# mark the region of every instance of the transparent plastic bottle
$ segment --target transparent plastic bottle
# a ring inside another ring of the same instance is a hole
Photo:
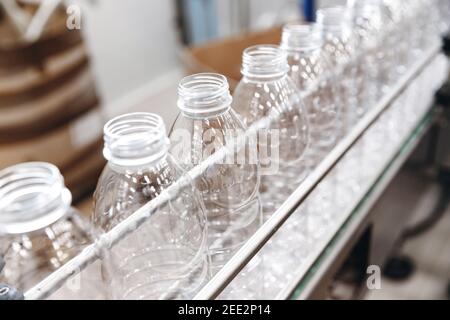
[[[439,17],[446,13],[445,6],[439,5],[439,1],[418,0],[414,1],[390,0],[381,1],[392,22],[383,22],[384,35],[388,34],[391,41],[383,43],[388,53],[396,52],[397,56],[397,70],[402,74],[432,45],[438,42],[439,32],[445,29],[445,23],[443,24]],[[450,5],[448,1],[444,1],[450,10]],[[393,24],[393,28],[388,28],[388,24]]]
[[[379,13],[381,26],[380,25],[379,45],[378,64],[379,62],[378,80],[381,86],[380,96],[387,94],[391,89],[392,85],[398,80],[399,75],[398,71],[399,65],[399,58],[404,50],[401,46],[402,40],[398,28],[398,18],[394,12],[392,12],[392,8],[386,4],[383,0],[376,1],[376,7]]]
[[[389,5],[399,16],[399,20],[400,22],[398,30],[401,34],[400,36],[402,40],[401,44],[404,46],[404,51],[402,57],[402,64],[405,70],[411,66],[417,58],[417,55],[421,54],[419,49],[420,37],[419,33],[422,33],[422,31],[418,31],[418,22],[415,7],[413,1],[391,0]]]
[[[394,23],[391,19],[386,8],[381,0],[363,0],[361,1],[351,0],[348,1],[353,23],[352,25],[357,35],[357,45],[361,48],[360,57],[357,63],[365,70],[364,101],[363,109],[367,110],[379,103],[383,96],[391,90],[391,85],[395,80],[396,76],[395,55],[395,46],[391,47],[397,40],[394,36]],[[354,184],[356,193],[361,186],[361,182],[370,178],[370,170],[366,169],[375,151],[374,147],[377,143],[365,143],[368,141],[362,140],[355,150],[356,162],[354,172],[358,174],[352,177],[358,176]],[[379,136],[380,141],[390,137]]]
[[[277,46],[269,45],[258,45],[246,49],[243,54],[242,73],[243,77],[236,88],[234,94],[233,108],[241,117],[246,126],[250,126],[265,118],[271,119],[269,138],[265,140],[258,138],[258,153],[259,159],[262,164],[261,185],[260,191],[263,202],[264,214],[266,218],[270,216],[308,174],[306,164],[303,157],[309,144],[309,125],[306,111],[301,99],[301,95],[295,84],[288,75],[289,69],[286,52]],[[269,150],[276,150],[276,154],[271,154]],[[271,155],[270,157],[261,156],[262,154]],[[270,161],[269,170],[266,169]],[[294,166],[297,170],[291,170]]]
[[[342,135],[345,136],[357,123],[360,118],[364,115],[366,103],[365,90],[366,81],[364,65],[361,64],[361,59],[358,58],[357,41],[357,37],[352,27],[351,14],[347,7],[341,6],[324,8],[317,11],[317,28],[321,31],[324,42],[324,49],[328,56],[335,71],[335,75],[339,80],[339,93],[342,104],[340,115],[342,126]],[[338,208],[342,208],[348,205],[349,201],[359,189],[359,176],[364,173],[357,171],[348,171],[346,165],[345,169],[340,169],[335,171],[336,178],[335,205]],[[358,168],[362,159],[353,156],[349,161],[353,163],[350,167]],[[308,202],[307,206],[312,206]]]
[[[174,199],[159,207],[145,223],[128,235],[112,249],[110,255],[115,269],[111,282],[111,290],[115,299],[190,299],[208,278],[208,266],[206,244],[207,227],[203,205],[192,183],[185,188],[178,189]],[[108,162],[100,178],[95,194],[94,213],[91,220],[98,229],[109,231],[144,205],[161,194],[169,187],[182,178],[187,179],[186,174],[168,152],[169,144],[162,118],[152,113],[132,113],[113,118],[104,127],[104,155]]]
[[[377,103],[382,95],[383,86],[380,82],[380,66],[384,61],[384,51],[382,48],[383,21],[380,6],[380,0],[348,0],[347,4],[350,14],[352,23],[352,27],[356,36],[356,46],[358,49],[357,56],[359,60],[355,62],[363,69],[362,71],[365,76],[364,91],[364,101],[362,107],[365,111]]]
[[[404,74],[409,65],[410,45],[408,40],[410,27],[407,23],[404,8],[404,1],[394,0],[384,0],[383,4],[389,16],[393,23],[393,27],[391,31],[390,43],[385,45],[387,49],[394,54],[394,67],[393,71],[397,74],[392,76],[395,81],[400,76]]]
[[[360,66],[356,64],[356,49],[355,36],[351,29],[350,20],[346,7],[331,7],[318,10],[316,15],[317,17],[317,29],[321,31],[323,42],[323,49],[327,55],[332,69],[335,73],[335,77],[340,80],[338,82],[338,93],[341,106],[340,111],[341,135],[345,135],[355,124],[364,111],[363,105],[364,103],[363,89],[364,83],[364,72]]]
[[[302,94],[302,98],[308,112],[311,137],[311,143],[306,155],[309,170],[313,170],[318,165],[337,143],[340,136],[340,121],[339,117],[340,99],[336,85],[338,82],[328,59],[328,55],[323,48],[323,39],[321,30],[315,25],[288,24],[283,29],[281,48],[287,51],[290,70],[289,74],[296,84]],[[328,177],[321,184],[321,192],[316,192],[316,200],[313,204],[309,200],[309,205],[305,207],[304,214],[308,214],[308,222],[315,220],[320,220],[318,223],[314,222],[314,230],[324,219],[328,219],[330,213],[333,209],[335,192],[335,180]],[[293,215],[299,219],[292,219],[293,223],[299,221],[297,231],[301,230],[305,220],[301,213]],[[296,243],[300,243],[300,238]]]
[[[224,265],[231,257],[253,234],[261,226],[261,206],[259,198],[259,171],[257,157],[252,158],[245,153],[250,148],[255,148],[248,139],[245,144],[237,153],[241,156],[234,155],[208,167],[202,175],[195,180],[195,185],[202,196],[205,205],[208,223],[208,246],[214,272]],[[174,123],[170,132],[171,146],[171,153],[178,162],[188,171],[204,161],[220,149],[237,141],[237,138],[245,133],[246,127],[231,107],[232,99],[226,78],[222,75],[210,73],[203,73],[185,77],[180,83],[178,89],[178,106],[181,112]]]
[[[71,205],[72,196],[70,192],[64,185],[64,180],[57,167],[49,163],[37,162],[29,162],[16,165],[0,171],[0,254],[4,258],[5,266],[0,276],[0,283],[6,283],[24,292],[30,289],[78,254],[88,245],[95,240],[95,234],[90,226]],[[104,298],[103,284],[100,276],[85,270],[76,280],[64,285],[48,298],[52,299],[93,299]]]
[[[339,136],[340,129],[338,115],[339,117],[340,102],[336,85],[337,81],[332,72],[332,68],[327,55],[323,49],[323,41],[320,30],[313,24],[308,25],[292,24],[288,24],[283,28],[281,48],[287,52],[290,76],[302,94],[302,99],[308,113],[311,141],[307,158],[310,162],[310,168],[312,170],[317,165],[336,143]]]

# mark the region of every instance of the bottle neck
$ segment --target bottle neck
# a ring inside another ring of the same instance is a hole
[[[350,11],[346,7],[340,6],[336,6],[338,7],[333,7],[321,9],[317,11],[317,28],[321,33],[323,39],[330,35],[339,39],[347,37],[350,33],[351,19]]]
[[[382,0],[348,0],[347,3],[348,10],[352,20],[355,21],[358,17],[371,18],[375,15],[379,14],[379,11],[382,5]]]
[[[284,50],[277,46],[271,45],[256,45],[258,46],[253,46],[246,49],[243,54],[243,59],[241,72],[244,77],[260,81],[266,81],[281,78],[287,75],[289,68],[287,60],[287,54]]]
[[[321,50],[323,43],[320,30],[316,26],[315,24],[304,25],[296,24],[289,24],[284,26],[282,34],[281,48],[289,53],[294,53],[311,54]]]
[[[230,94],[228,82],[224,76],[212,73],[201,73],[185,77],[180,83],[178,87],[178,100],[177,105],[183,115],[195,119],[203,119],[217,116],[226,112],[231,108],[232,98]]]
[[[23,234],[39,230],[49,226],[67,214],[71,203],[72,197],[70,192],[64,185],[64,180],[57,167],[49,163],[37,162],[30,162],[16,165],[0,171],[0,234]]]
[[[146,166],[155,166],[161,161],[165,159],[168,153],[169,141],[167,137],[164,123],[161,117],[157,115],[149,113],[131,113],[114,118],[107,123],[104,128],[104,148],[103,152],[104,156],[112,167],[118,171],[133,170]]]

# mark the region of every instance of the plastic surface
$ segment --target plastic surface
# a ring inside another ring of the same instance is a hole
[[[90,229],[75,210],[70,207],[71,194],[65,187],[63,179],[58,169],[51,164],[34,162],[17,165],[6,169],[0,172],[0,235],[1,241],[0,252],[3,257],[5,265],[0,277],[0,282],[5,282],[22,291],[28,290],[81,252],[83,248],[93,241],[94,235]],[[53,297],[66,299],[83,297],[82,291],[87,282],[80,281],[77,287],[63,288]],[[94,294],[94,290],[91,286],[90,293]],[[99,291],[102,287],[97,285]]]
[[[242,72],[244,76],[236,88],[234,94],[233,108],[239,115],[246,126],[250,126],[262,118],[267,117],[275,119],[269,127],[267,139],[258,139],[258,150],[263,150],[264,154],[260,155],[259,159],[265,171],[261,179],[261,186],[260,190],[263,200],[264,212],[273,212],[282,202],[284,197],[289,194],[296,185],[306,174],[306,164],[302,160],[310,141],[310,131],[306,110],[301,99],[300,93],[292,80],[288,75],[289,67],[287,61],[287,54],[277,46],[261,45],[248,48],[244,51]],[[281,176],[294,166],[297,168],[295,174],[291,176],[291,184],[281,180]]]
[[[175,198],[163,206],[145,223],[115,246],[111,251],[111,260],[114,267],[110,279],[112,298],[121,299],[186,299],[191,297],[206,280],[208,276],[208,268],[206,252],[206,218],[197,191],[191,185],[176,194]],[[151,114],[132,114],[113,119],[105,128],[105,147],[112,156],[100,177],[95,195],[94,213],[92,220],[94,226],[103,231],[110,230],[145,204],[156,197],[186,173],[182,169],[167,152],[168,142],[162,120],[159,116]]]

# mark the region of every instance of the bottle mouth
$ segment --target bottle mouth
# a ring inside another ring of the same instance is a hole
[[[278,46],[274,45],[257,45],[245,49],[243,53],[243,60],[241,72],[245,77],[264,78],[271,78],[286,75],[289,69],[286,52]]]
[[[318,10],[316,15],[317,27],[323,31],[324,30],[328,32],[337,32],[343,30],[349,24],[350,20],[349,12],[347,8],[343,6],[334,6],[336,7],[331,7],[320,9]]]
[[[51,164],[42,162],[30,162],[13,166],[0,171],[0,234],[21,234],[36,231],[44,228],[52,224],[66,214],[70,206],[72,198],[70,191],[65,187],[63,178],[57,167]]]
[[[104,126],[104,146],[103,153],[105,158],[111,163],[116,166],[130,168],[157,163],[166,156],[168,152],[169,142],[163,120],[160,116],[150,113],[129,113],[112,119]]]
[[[316,26],[316,24],[288,24],[283,27],[281,47],[285,50],[290,51],[308,51],[320,49],[323,43],[320,30]]]
[[[182,79],[178,87],[178,102],[177,104],[182,113],[188,116],[196,118],[201,118],[213,116],[220,114],[226,111],[231,107],[232,99],[229,89],[229,85],[225,76],[213,73],[201,73],[188,76]]]
[[[377,10],[381,7],[382,3],[381,0],[348,0],[347,3],[347,7],[349,8],[352,18],[354,19],[359,16],[370,18],[373,16],[371,15],[378,13]]]

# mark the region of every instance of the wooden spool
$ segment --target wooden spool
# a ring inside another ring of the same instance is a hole
[[[30,43],[26,42],[20,38],[14,28],[7,19],[0,20],[0,69],[12,69],[25,66],[32,64],[38,66],[46,59],[50,56],[63,52],[82,43],[83,41],[79,30],[68,30],[66,26],[67,15],[63,9],[58,9],[48,22],[41,37],[36,42]]]
[[[49,162],[58,166],[66,179],[66,183],[73,193],[74,198],[78,198],[91,191],[95,187],[97,179],[105,162],[102,155],[102,128],[104,122],[98,107],[99,103],[95,88],[93,77],[90,71],[88,55],[79,31],[66,29],[66,11],[61,7],[53,15],[48,22],[41,37],[36,42],[30,43],[21,40],[5,14],[0,11],[0,169],[22,162],[33,161]],[[22,9],[33,11],[33,6],[27,6]]]

